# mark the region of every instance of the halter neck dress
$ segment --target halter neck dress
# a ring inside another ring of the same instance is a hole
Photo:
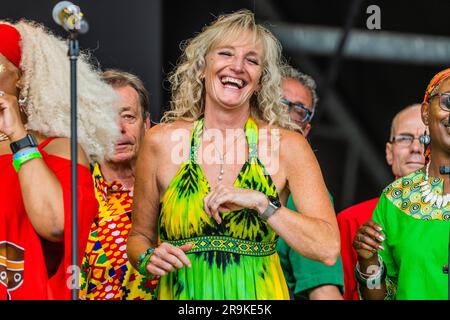
[[[161,242],[168,242],[178,246],[191,242],[194,246],[187,254],[192,264],[191,268],[184,267],[176,270],[161,278],[158,290],[158,299],[289,299],[289,294],[276,249],[278,235],[255,210],[245,209],[223,213],[221,215],[223,222],[219,224],[205,213],[203,206],[203,199],[211,190],[205,174],[200,165],[196,160],[204,125],[204,117],[194,123],[190,143],[190,158],[181,165],[162,198],[159,219],[159,236]],[[249,148],[249,157],[241,169],[234,183],[234,187],[256,190],[272,197],[278,198],[276,187],[264,166],[258,158],[258,128],[254,120],[249,117],[245,126],[245,134]]]

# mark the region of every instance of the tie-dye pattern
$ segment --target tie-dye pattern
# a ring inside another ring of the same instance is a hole
[[[160,279],[158,299],[289,299],[288,291],[277,253],[261,256],[254,256],[210,249],[206,251],[187,254],[192,264],[192,268],[183,268],[170,273]],[[198,150],[203,130],[204,119],[202,118],[195,122],[191,138],[191,151],[190,158],[186,163],[182,164],[162,198],[159,222],[159,234],[161,242],[183,240],[198,237],[219,236],[237,240],[241,239],[259,243],[276,241],[278,236],[267,223],[254,210],[246,209],[222,213],[222,224],[217,224],[215,220],[208,217],[203,208],[203,198],[211,190],[201,166],[196,162]],[[249,158],[245,163],[234,183],[235,187],[256,190],[269,196],[278,198],[276,187],[264,166],[257,157],[258,127],[250,117],[246,122],[245,131],[249,148]]]

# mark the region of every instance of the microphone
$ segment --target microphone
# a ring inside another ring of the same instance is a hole
[[[77,32],[81,34],[87,33],[89,29],[89,26],[87,22],[84,18],[84,16],[79,7],[68,1],[61,1],[54,6],[52,13],[53,20],[59,25],[63,27],[66,31],[73,32]]]

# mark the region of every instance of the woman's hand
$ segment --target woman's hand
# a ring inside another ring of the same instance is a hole
[[[18,104],[16,96],[9,95],[2,91],[0,91],[0,132],[6,134],[11,141],[16,141],[24,137],[27,133],[25,128],[22,122]]]
[[[191,267],[191,263],[187,256],[186,256],[185,252],[189,251],[192,247],[191,243],[184,244],[183,246],[177,247],[169,243],[163,242],[158,247],[154,249],[153,253],[148,262],[146,266],[147,271],[152,275],[157,276],[164,276],[176,269],[180,269],[184,266]]]
[[[208,216],[213,218],[220,224],[222,221],[219,212],[226,212],[238,210],[244,208],[255,209],[261,214],[267,208],[269,201],[265,194],[257,191],[241,188],[230,187],[219,184],[204,198],[204,209]]]
[[[364,259],[371,259],[378,250],[384,250],[384,247],[380,244],[386,239],[380,232],[382,229],[379,224],[378,224],[372,220],[367,220],[358,230],[354,238],[353,242],[353,246],[357,252],[358,256]]]

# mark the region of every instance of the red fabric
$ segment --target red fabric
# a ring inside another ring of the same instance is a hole
[[[370,219],[375,208],[379,198],[375,198],[348,208],[342,211],[337,215],[337,219],[340,231],[341,243],[341,253],[344,275],[344,300],[359,300],[356,280],[354,275],[354,271],[357,261],[357,254],[352,245],[354,237],[358,229],[362,224]]]
[[[19,68],[21,60],[21,49],[20,45],[21,39],[20,33],[13,26],[5,24],[0,24],[0,53],[4,56],[18,68]]]
[[[49,168],[56,176],[60,182],[63,190],[65,223],[63,257],[57,269],[56,273],[49,278],[41,239],[34,229],[28,217],[23,204],[18,176],[12,165],[12,155],[0,155],[0,181],[2,182],[0,192],[0,300],[11,299],[71,299],[71,290],[67,285],[70,281],[71,274],[65,272],[71,264],[71,220],[70,161],[56,156],[50,155],[41,149],[43,158]],[[78,222],[79,240],[78,251],[80,264],[85,248],[91,223],[98,210],[98,203],[95,198],[92,180],[89,169],[78,165]],[[7,272],[5,266],[12,267]],[[4,276],[8,276],[8,281],[4,281]],[[45,143],[39,146],[40,150]]]

